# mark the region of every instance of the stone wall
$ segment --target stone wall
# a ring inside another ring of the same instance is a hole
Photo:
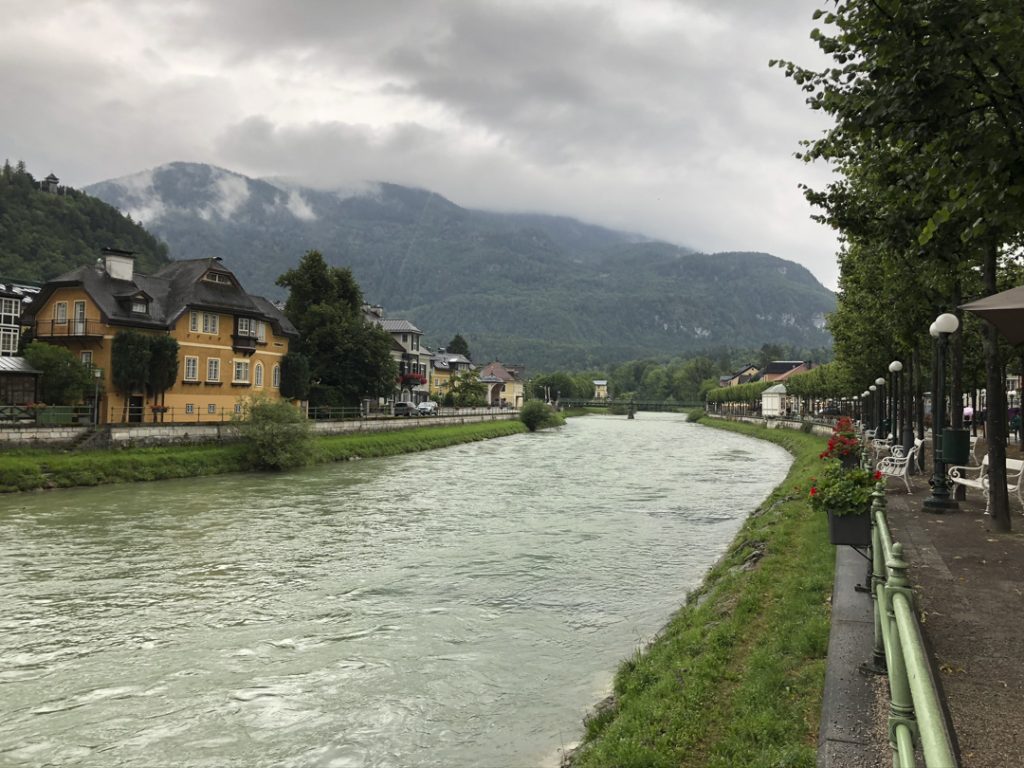
[[[209,442],[225,442],[238,439],[232,423],[158,424],[135,424],[112,424],[104,427],[107,433],[104,443],[115,446],[138,446]],[[519,418],[517,412],[492,412],[483,413],[461,413],[449,416],[394,419],[376,418],[341,421],[312,421],[311,427],[314,434],[324,435],[401,430],[415,427],[486,422]],[[35,446],[57,447],[76,443],[88,434],[89,427],[70,426],[0,426],[0,449]]]

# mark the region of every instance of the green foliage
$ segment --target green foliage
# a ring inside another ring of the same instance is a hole
[[[810,507],[817,512],[830,512],[836,516],[867,514],[876,480],[874,472],[861,468],[844,468],[838,459],[824,459],[825,467],[812,478],[809,490]]]
[[[283,470],[299,467],[308,462],[312,453],[310,427],[302,413],[288,401],[263,398],[253,398],[244,403],[241,417],[236,423],[239,433],[248,445],[247,459],[254,468],[268,470]]]
[[[537,431],[539,429],[559,425],[560,421],[552,408],[542,401],[534,399],[526,402],[522,408],[519,415],[520,421],[532,432]]]
[[[0,174],[0,275],[21,280],[42,282],[94,261],[103,247],[115,247],[136,252],[139,271],[152,273],[168,261],[167,247],[111,205],[74,189],[63,187],[60,194],[44,193],[31,173],[5,163]]]
[[[451,377],[448,393],[452,396],[453,405],[461,407],[477,406],[485,404],[487,388],[486,384],[480,381],[475,371],[467,370]]]
[[[578,390],[577,383],[570,374],[563,372],[558,372],[536,377],[531,380],[531,396],[542,400],[548,398],[553,401],[562,399],[589,398],[593,396],[593,387],[589,384],[582,392]]]
[[[462,335],[457,333],[448,344],[446,347],[446,351],[453,354],[460,354],[471,360],[470,349],[468,343],[463,337]]]
[[[311,379],[311,371],[309,361],[304,355],[295,351],[290,351],[281,359],[281,381],[280,392],[282,397],[293,400],[306,400],[309,395]]]
[[[161,335],[148,337],[150,357],[147,381],[149,390],[154,394],[154,403],[175,383],[179,369],[179,344],[173,337]]]
[[[774,382],[760,382],[751,382],[731,387],[717,387],[707,392],[707,402],[732,402],[751,403],[760,401],[762,392],[772,386]]]
[[[128,397],[134,392],[143,391],[148,382],[150,370],[151,353],[150,336],[131,330],[116,333],[111,346],[111,379],[114,387],[124,398],[124,412],[122,418],[127,419]]]
[[[42,372],[39,383],[39,395],[41,402],[60,405],[73,405],[81,402],[87,393],[92,393],[95,385],[90,369],[82,364],[68,348],[51,345],[37,340],[32,342],[24,349],[24,357],[35,368]]]
[[[314,406],[356,406],[363,397],[387,396],[393,391],[397,370],[390,355],[391,341],[389,334],[366,320],[362,310],[362,294],[349,269],[328,266],[318,251],[308,251],[297,267],[280,276],[276,284],[290,289],[285,313],[301,334],[298,351],[309,361],[309,374],[313,382],[309,392],[310,404]],[[296,391],[302,390],[297,382]]]

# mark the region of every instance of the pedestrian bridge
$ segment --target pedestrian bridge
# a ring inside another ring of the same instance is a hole
[[[560,407],[573,408],[613,408],[627,413],[630,409],[637,411],[676,411],[699,407],[703,407],[702,403],[696,402],[662,401],[613,399],[572,399],[564,398],[559,401]]]

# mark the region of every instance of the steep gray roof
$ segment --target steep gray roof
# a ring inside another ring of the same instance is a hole
[[[0,374],[10,374],[10,373],[39,375],[41,372],[31,366],[25,358],[21,357],[4,356],[0,358]]]
[[[384,330],[391,333],[399,332],[414,333],[422,333],[422,331],[410,322],[402,319],[388,319],[378,319],[377,321]]]
[[[109,323],[156,329],[167,329],[188,309],[210,310],[268,320],[279,333],[289,336],[298,336],[297,331],[284,315],[266,299],[249,295],[241,288],[233,274],[214,258],[172,262],[153,275],[134,274],[131,280],[115,279],[100,267],[83,266],[62,275],[47,283],[36,305],[40,307],[57,287],[81,285],[91,297]],[[147,316],[131,312],[129,299],[143,293],[150,303]],[[226,274],[231,280],[226,283],[213,283],[200,279],[211,269]]]

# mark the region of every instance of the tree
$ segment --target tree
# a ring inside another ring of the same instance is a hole
[[[247,458],[254,469],[281,470],[301,466],[307,462],[312,452],[309,424],[297,408],[287,401],[257,397],[244,402],[241,418],[236,421],[238,431],[248,445]]]
[[[129,398],[135,392],[144,391],[149,379],[151,353],[149,339],[146,335],[129,330],[116,333],[111,346],[111,379],[115,389],[121,394],[124,400],[122,420],[127,421]]]
[[[308,359],[298,352],[291,351],[281,359],[281,381],[280,392],[282,397],[292,400],[305,400],[309,397],[310,385],[310,367]]]
[[[452,396],[453,404],[457,406],[474,406],[484,404],[487,390],[487,385],[479,379],[475,371],[467,370],[451,377],[449,392]]]
[[[390,356],[391,340],[387,332],[365,320],[362,293],[350,270],[328,266],[319,252],[309,250],[295,268],[280,276],[276,284],[290,289],[284,312],[301,335],[297,351],[308,360],[310,380],[309,398],[311,405],[354,406],[364,397],[386,396],[392,392],[398,369]]]
[[[163,405],[163,396],[167,389],[171,388],[176,381],[179,369],[179,344],[172,336],[148,336],[150,358],[148,376],[148,387],[153,396],[153,405]]]
[[[963,280],[972,268],[980,270],[986,295],[996,291],[1001,254],[1020,245],[1024,215],[1024,37],[1024,7],[1016,0],[905,0],[901,2],[837,0],[832,13],[817,12],[836,32],[830,35],[815,28],[812,34],[834,65],[817,72],[783,62],[786,72],[809,94],[808,105],[833,117],[836,125],[817,140],[806,142],[805,160],[823,159],[833,164],[842,178],[822,191],[808,191],[808,199],[825,209],[824,219],[842,231],[851,247],[847,253],[876,259],[875,286],[883,285],[892,273],[916,269],[912,305],[927,307],[930,293],[943,310],[959,304]],[[984,338],[989,409],[988,425],[993,524],[999,530],[1010,530],[1005,480],[1005,407],[1000,346],[994,329],[988,328]],[[843,308],[846,326],[867,328],[871,316],[852,302]],[[906,327],[887,330],[918,337],[908,345],[917,350],[923,333]],[[943,268],[953,276],[951,286],[940,283]],[[960,383],[954,378],[954,397]]]
[[[94,382],[90,369],[79,361],[71,351],[65,348],[34,340],[25,348],[24,356],[31,366],[41,371],[39,397],[44,403],[66,405],[80,403],[87,393],[92,393]]]
[[[446,348],[446,351],[453,354],[460,354],[471,360],[471,356],[469,346],[467,342],[462,335],[457,333],[449,343]]]

